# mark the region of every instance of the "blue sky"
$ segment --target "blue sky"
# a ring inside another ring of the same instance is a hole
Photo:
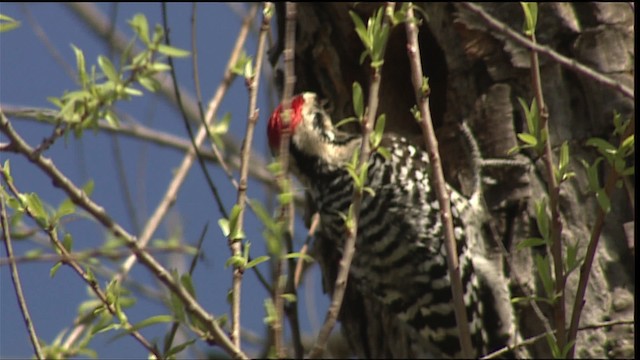
[[[22,22],[18,29],[0,34],[0,103],[4,106],[30,106],[52,108],[46,97],[59,96],[77,86],[34,32],[29,17],[37,22],[67,65],[76,68],[71,43],[83,50],[88,64],[95,64],[98,54],[107,54],[107,47],[63,4],[29,4],[1,3],[0,12]],[[206,224],[208,229],[204,247],[205,258],[195,271],[194,278],[201,304],[216,316],[227,313],[226,292],[230,285],[231,271],[223,266],[230,253],[217,223],[220,216],[199,167],[194,165],[180,191],[178,200],[153,238],[166,239],[178,223],[183,231],[183,241],[194,244]],[[59,140],[46,154],[75,184],[80,185],[91,179],[96,183],[92,199],[105,208],[117,222],[134,234],[136,227],[127,212],[118,178],[112,137],[104,133],[87,131],[80,140],[72,136]],[[18,265],[29,309],[38,335],[49,344],[63,329],[71,327],[80,302],[88,298],[86,286],[71,269],[63,267],[53,279],[48,275],[53,262],[29,262]],[[118,141],[125,171],[138,218],[142,225],[161,199],[183,155],[176,150],[163,148],[137,140],[121,137]],[[197,4],[198,30],[199,76],[205,103],[212,96],[222,77],[227,60],[240,28],[241,18],[227,3]],[[16,301],[8,266],[2,265],[0,271],[0,358],[31,357],[33,353]],[[117,106],[149,127],[185,138],[187,134],[179,114],[156,95],[147,94]],[[0,153],[0,161],[10,160],[14,179],[21,192],[37,192],[46,203],[56,206],[66,197],[40,171],[22,157],[14,154]],[[266,293],[251,272],[247,272],[243,285],[242,326],[263,335],[264,300]],[[327,301],[320,289],[320,280],[315,269],[300,290],[300,310],[303,329],[308,333],[316,320],[309,321],[315,315],[321,322]],[[248,98],[243,79],[236,79],[221,105],[218,115],[229,112],[232,117],[230,133],[237,139],[243,138],[247,116]],[[129,336],[110,341],[115,333],[99,334],[90,346],[97,350],[100,358],[147,358],[144,349]],[[75,250],[92,248],[104,243],[106,233],[102,227],[85,217],[79,217],[65,226],[73,236]],[[190,49],[190,29],[191,3],[169,4],[171,39],[174,46]],[[160,5],[120,3],[117,8],[117,28],[128,36],[133,34],[126,22],[137,12],[145,13],[151,25],[161,23]],[[264,85],[259,96],[260,117],[253,144],[254,150],[269,160],[265,142],[265,123],[271,108]],[[18,118],[11,123],[33,147],[51,133],[51,127]],[[167,310],[158,302],[141,297],[138,303],[127,313],[133,323],[153,315],[166,314]],[[237,193],[221,170],[210,164],[209,169],[228,210],[235,203]],[[262,227],[250,213],[246,221],[247,238],[252,241],[252,255],[263,255]],[[191,59],[178,59],[176,63],[180,83],[194,94]],[[145,268],[137,265],[130,276],[156,289],[164,291]],[[13,250],[19,255],[39,246],[30,241],[15,241]],[[260,183],[249,182],[249,197],[263,200],[265,192]],[[167,330],[162,325],[142,331],[150,340],[160,336]],[[248,55],[255,56],[257,36],[252,32],[245,46]],[[304,230],[300,225],[296,232],[296,248],[303,242]],[[101,3],[98,7],[106,17],[112,12],[112,5]],[[309,316],[304,305],[310,302],[313,309]],[[102,261],[113,269],[119,262]],[[270,79],[270,72],[264,72],[263,83]],[[158,255],[165,265],[169,262],[167,256]],[[266,273],[268,269],[264,263],[260,268]],[[0,257],[7,258],[3,247]],[[198,344],[198,349],[206,349],[206,345]],[[102,286],[108,280],[102,276]]]

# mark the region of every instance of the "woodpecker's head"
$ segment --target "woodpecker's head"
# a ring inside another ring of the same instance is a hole
[[[332,170],[345,164],[351,157],[360,137],[335,129],[330,117],[322,107],[315,93],[306,92],[293,97],[291,103],[292,108],[289,126],[290,132],[290,143],[289,150],[292,155],[294,162],[310,161],[317,162],[316,166],[320,165],[325,166]],[[270,117],[267,129],[269,143],[272,153],[277,154],[279,150],[283,132],[285,128],[282,117],[282,105],[279,105]],[[308,164],[295,164],[299,168]]]

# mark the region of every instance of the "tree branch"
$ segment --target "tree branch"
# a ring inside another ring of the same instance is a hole
[[[31,318],[23,291],[13,251],[12,242],[10,232],[9,221],[5,205],[5,200],[4,191],[0,191],[0,215],[6,252],[10,262],[11,278],[14,286],[18,304],[28,332],[31,344],[34,350],[37,359],[43,359],[45,358],[32,322]]]
[[[463,358],[470,358],[474,355],[467,318],[466,307],[464,303],[464,293],[461,280],[460,270],[451,214],[451,204],[446,182],[444,177],[438,149],[438,144],[433,127],[430,110],[428,89],[424,88],[422,68],[417,29],[413,12],[413,3],[408,8],[405,22],[408,42],[407,48],[411,67],[411,75],[417,103],[420,111],[421,119],[420,123],[433,172],[433,183],[441,210],[440,215],[444,230],[448,270],[451,283],[455,314]]]
[[[460,4],[465,7],[482,18],[489,26],[505,35],[514,42],[531,50],[546,56],[566,68],[583,75],[599,83],[620,93],[629,99],[635,99],[634,90],[629,88],[621,83],[580,63],[575,60],[562,55],[550,48],[533,42],[512,29],[507,25],[490,15],[480,6],[473,3],[465,2]]]
[[[224,331],[213,316],[206,312],[187,290],[175,281],[169,272],[140,246],[135,237],[130,234],[110,217],[103,208],[91,200],[84,191],[73,184],[54,164],[50,159],[44,157],[40,154],[35,154],[33,148],[27,144],[13,128],[4,114],[0,111],[0,131],[7,135],[12,144],[12,149],[24,156],[48,176],[55,186],[63,190],[72,201],[86,211],[116,237],[121,238],[137,257],[143,265],[149,269],[162,283],[180,298],[188,312],[200,321],[213,338],[226,352],[235,357],[246,359],[246,355],[229,340]]]

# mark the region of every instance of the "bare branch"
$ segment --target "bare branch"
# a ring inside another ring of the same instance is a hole
[[[59,239],[56,228],[52,226],[43,229],[47,234],[51,242],[56,248],[67,260],[65,264],[69,265],[83,280],[90,288],[96,296],[102,302],[109,313],[118,319],[125,330],[144,347],[152,354],[157,357],[160,356],[156,347],[149,342],[146,338],[139,333],[128,320],[126,316],[122,317],[118,317],[118,312],[114,303],[110,301],[107,294],[102,290],[97,282],[81,267],[79,263],[71,258],[69,252]],[[15,186],[3,172],[2,175],[8,187],[17,199],[20,194]],[[25,211],[32,219],[37,220],[30,207],[25,207]]]
[[[441,221],[444,227],[445,243],[449,276],[451,280],[451,284],[454,306],[454,311],[459,335],[459,339],[463,358],[472,358],[473,351],[467,317],[466,307],[464,303],[464,294],[461,279],[456,242],[453,229],[453,223],[451,215],[450,200],[446,182],[444,177],[438,149],[438,144],[433,127],[430,110],[428,92],[424,87],[420,50],[418,42],[418,33],[416,25],[416,20],[413,13],[413,4],[408,6],[405,24],[407,33],[408,44],[407,48],[411,66],[411,74],[417,103],[420,111],[421,119],[420,123],[433,172],[433,183],[440,207]]]
[[[523,341],[513,347],[505,347],[487,355],[482,357],[481,359],[495,359],[517,348],[526,346],[531,345],[544,338],[549,334],[554,332],[553,331],[539,334]],[[578,331],[592,330],[611,327],[615,326],[626,325],[634,325],[636,320],[614,320],[616,321],[611,321],[595,324],[586,325],[579,328],[578,327]]]
[[[327,342],[338,316],[346,290],[350,267],[355,253],[355,246],[357,237],[359,218],[363,194],[363,190],[354,186],[354,190],[351,202],[352,206],[353,224],[347,227],[348,236],[345,242],[343,252],[335,282],[332,299],[323,324],[316,340],[309,354],[310,359],[321,357],[326,347]],[[357,168],[357,172],[368,164],[370,153],[370,136],[375,122],[379,100],[379,93],[382,71],[381,66],[372,66],[372,72],[369,87],[368,103],[366,113],[362,123],[362,140]],[[385,14],[393,13],[395,4],[387,1]],[[390,20],[388,16],[383,17],[384,26],[389,27]],[[382,44],[382,55],[387,44]]]
[[[565,57],[552,49],[546,46],[535,43],[513,30],[507,25],[490,15],[480,6],[473,3],[466,2],[460,4],[478,15],[492,28],[499,31],[518,44],[548,57],[562,66],[570,70],[581,74],[607,87],[615,90],[630,99],[635,99],[634,90],[629,88],[621,83],[580,63],[573,59]]]
[[[577,331],[585,301],[584,300],[589,279],[601,233],[604,227],[604,221],[606,214],[602,207],[598,205],[598,212],[595,223],[593,226],[585,257],[580,268],[580,275],[574,301],[570,323],[568,338],[569,343],[576,339]],[[621,175],[615,169],[611,167],[612,172],[606,181],[604,191],[606,195],[610,197],[614,190],[617,182]],[[625,132],[621,138],[621,142],[635,133],[635,121],[631,121]],[[575,349],[575,341],[571,347],[567,357],[572,359]]]
[[[186,310],[201,322],[215,342],[223,348],[226,352],[235,357],[246,359],[246,355],[231,342],[214,317],[205,310],[199,304],[187,290],[174,280],[171,274],[153,257],[140,247],[136,238],[130,234],[110,217],[103,208],[89,198],[83,190],[79,188],[59,170],[51,160],[35,153],[33,148],[26,143],[14,129],[4,114],[0,111],[0,130],[9,138],[13,145],[13,149],[27,158],[50,178],[55,186],[63,190],[72,201],[86,211],[116,237],[121,238],[137,257],[143,265],[147,268],[184,303]]]
[[[36,359],[44,359],[44,355],[41,348],[25,299],[17,267],[14,256],[7,212],[6,212],[4,191],[0,191],[0,215],[5,247],[10,262],[11,276],[20,310],[29,334],[30,341],[35,353]]]

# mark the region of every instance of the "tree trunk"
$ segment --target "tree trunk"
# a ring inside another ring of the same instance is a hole
[[[497,241],[502,242],[510,253],[510,264],[504,263],[505,274],[510,278],[513,296],[524,296],[527,292],[545,296],[533,262],[533,254],[543,251],[535,247],[516,251],[516,244],[537,234],[534,202],[547,195],[546,174],[542,161],[533,152],[523,151],[515,155],[507,155],[508,150],[518,144],[516,134],[527,127],[518,97],[529,103],[534,96],[531,85],[529,51],[490,26],[462,4],[425,3],[417,5],[424,11],[419,37],[423,68],[431,87],[430,103],[448,183],[468,195],[471,175],[469,155],[459,129],[460,121],[466,120],[475,136],[484,159],[513,159],[530,166],[487,167],[483,172],[483,191],[490,217],[486,228],[494,242],[491,247],[497,261],[502,261]],[[560,204],[563,245],[579,244],[578,259],[584,256],[598,209],[594,195],[588,192],[587,174],[580,160],[592,163],[598,154],[584,143],[591,137],[600,137],[613,142],[613,113],[618,112],[625,119],[634,117],[634,101],[615,91],[540,54],[542,87],[549,114],[550,139],[556,158],[561,144],[567,140],[570,148],[571,168],[577,175],[561,185]],[[363,49],[348,12],[352,10],[366,20],[380,4],[356,3],[298,3],[295,54],[296,92],[313,91],[329,101],[330,111],[335,121],[352,115],[351,86],[355,80],[367,91],[370,72],[367,59],[362,66],[359,62]],[[632,3],[541,3],[536,34],[538,42],[633,89],[634,83],[634,11]],[[629,187],[617,188],[611,198],[612,208],[606,219],[587,289],[581,325],[589,325],[618,320],[632,320],[634,315],[635,267],[633,232],[625,234],[625,228],[634,228],[633,183]],[[395,26],[390,36],[383,67],[379,111],[387,115],[386,131],[420,139],[420,129],[409,110],[416,104],[411,83],[404,26]],[[575,357],[634,357],[634,325],[617,325],[578,332]],[[520,34],[524,18],[519,3],[484,3],[481,8]],[[516,306],[522,337],[526,339],[544,332],[545,328],[530,306],[523,302]],[[570,318],[579,274],[577,269],[567,278],[566,295],[567,322]],[[342,323],[355,313],[347,309],[350,299],[362,313],[371,310],[348,292],[341,316]],[[550,355],[546,341],[542,340],[529,348],[533,357],[546,357]],[[278,4],[279,38],[283,36],[284,13],[282,4]],[[278,58],[283,42],[279,41],[272,54],[272,63]],[[553,328],[551,309],[540,304]],[[325,282],[330,292],[333,283],[330,274]],[[600,173],[601,183],[608,175],[608,170]]]

